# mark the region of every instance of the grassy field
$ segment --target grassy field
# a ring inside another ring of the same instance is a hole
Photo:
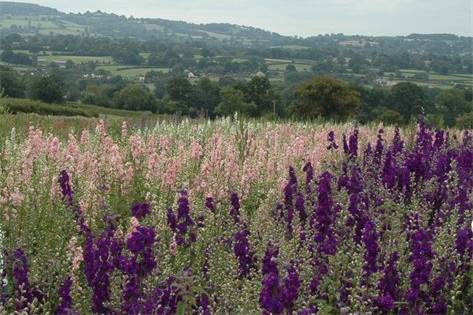
[[[0,22],[0,28],[9,28],[13,26],[20,27],[24,29],[32,28],[30,30],[38,29],[38,33],[47,35],[53,33],[53,34],[72,35],[77,35],[82,33],[86,30],[84,27],[71,22],[65,21],[58,21],[49,19],[46,17],[36,17],[17,16],[9,18],[3,18]]]
[[[107,65],[103,66],[100,66],[96,68],[108,71],[113,75],[119,75],[128,78],[138,78],[136,77],[144,76],[147,72],[152,71],[157,71],[165,73],[169,72],[169,68],[147,67],[129,67],[117,65]]]
[[[40,61],[47,62],[57,62],[72,61],[75,63],[86,63],[91,62],[101,64],[112,64],[113,60],[111,56],[86,56],[66,55],[42,55],[38,56],[38,62],[42,62]]]

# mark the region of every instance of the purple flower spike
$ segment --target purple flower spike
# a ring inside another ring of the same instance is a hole
[[[141,219],[145,217],[149,214],[150,214],[151,207],[150,204],[146,203],[134,203],[131,209],[132,213],[132,215],[138,219]]]

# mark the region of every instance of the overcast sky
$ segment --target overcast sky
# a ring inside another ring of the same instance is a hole
[[[155,17],[199,23],[224,22],[253,26],[287,35],[297,35],[306,36],[329,33],[361,34],[368,35],[406,35],[412,33],[452,33],[460,35],[473,35],[473,0],[467,0],[31,0],[22,2],[31,2],[56,8],[66,12],[102,11],[141,17]]]

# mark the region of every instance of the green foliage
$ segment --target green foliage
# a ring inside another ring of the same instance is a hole
[[[81,100],[83,103],[109,107],[112,103],[111,95],[112,91],[105,86],[92,85],[88,85],[85,90],[82,96]]]
[[[16,53],[11,50],[5,50],[1,53],[0,58],[1,60],[7,63],[13,64],[26,65],[31,65],[32,61],[31,57],[27,54],[23,53]]]
[[[314,119],[320,117],[330,120],[339,121],[345,121],[356,113],[360,104],[360,100],[359,93],[352,89],[345,83],[330,77],[318,77],[299,86],[295,93],[296,98],[291,107],[291,112],[296,118],[305,119]]]
[[[273,111],[274,103],[276,100],[276,96],[271,88],[271,84],[267,76],[261,76],[257,75],[250,80],[244,87],[243,85],[243,90],[245,97],[245,101],[248,103],[254,103],[255,105],[254,109],[252,112],[252,116],[260,116],[266,113],[269,113]]]
[[[121,45],[117,45],[114,49],[111,54],[115,62],[127,65],[141,65],[144,61],[143,57],[140,54],[138,47],[134,46],[133,43],[128,43],[128,42]]]
[[[71,106],[65,105],[51,104],[43,103],[43,102],[26,99],[0,98],[0,107],[12,114],[25,113],[35,113],[41,115],[48,115],[71,116],[98,117],[98,114],[93,112],[82,109],[74,108]]]
[[[44,77],[38,77],[34,78],[31,84],[30,91],[31,98],[36,100],[40,100],[47,103],[60,103],[64,102],[65,91],[64,83],[58,76],[54,75],[48,75]]]
[[[415,84],[408,82],[401,82],[392,87],[389,99],[389,107],[393,110],[398,111],[406,121],[409,121],[412,117],[416,117],[426,110],[427,100],[426,96],[422,88]]]
[[[22,79],[18,73],[12,69],[8,67],[0,66],[0,85],[3,91],[3,96],[14,97],[24,97],[25,85]]]
[[[381,121],[386,124],[391,125],[402,125],[406,124],[406,122],[400,113],[394,110],[384,107],[382,107],[375,110],[375,114],[376,120]]]
[[[248,115],[255,110],[256,105],[253,103],[247,103],[244,99],[244,95],[241,91],[231,87],[226,87],[222,89],[221,94],[222,101],[218,105],[216,109],[216,113],[222,116],[230,116],[237,113],[247,116]]]
[[[137,84],[128,84],[122,89],[114,95],[114,102],[118,108],[129,110],[146,110],[156,112],[156,102],[153,95],[151,93],[147,88],[141,85]]]
[[[468,105],[465,99],[464,94],[461,90],[455,89],[449,89],[441,92],[438,96],[436,100],[436,104],[438,112],[443,116],[443,120],[446,126],[451,127],[455,125],[456,119],[465,113],[468,109]]]
[[[473,129],[473,112],[469,112],[462,115],[456,119],[456,126],[462,129]]]

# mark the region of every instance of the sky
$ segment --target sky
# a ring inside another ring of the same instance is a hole
[[[52,7],[65,12],[80,12],[100,10],[106,12],[129,16],[171,19],[197,23],[223,22],[257,27],[287,35],[309,36],[321,34],[335,33],[373,35],[407,35],[413,33],[449,33],[473,36],[473,0],[467,0],[131,0],[24,0],[20,2],[29,2]]]

